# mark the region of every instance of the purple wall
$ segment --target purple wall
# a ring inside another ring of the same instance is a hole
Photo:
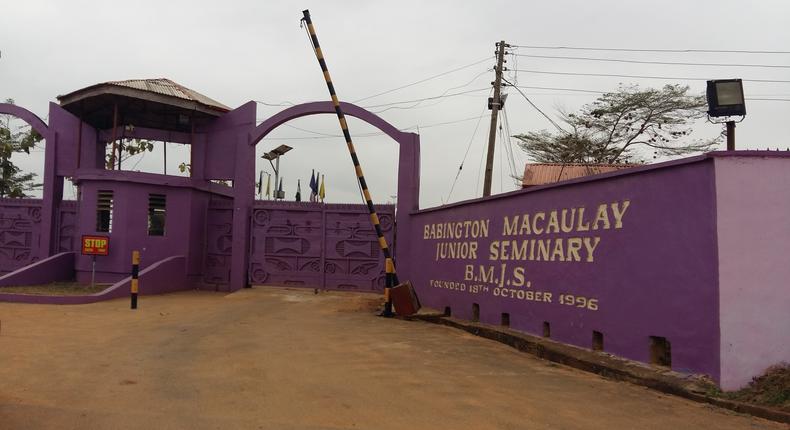
[[[737,389],[764,372],[767,367],[783,361],[790,361],[790,263],[788,259],[788,245],[790,238],[790,158],[773,153],[770,158],[764,153],[753,156],[736,153],[731,156],[720,156],[715,159],[718,234],[719,294],[721,342],[721,385],[723,389]]]
[[[42,201],[38,199],[0,199],[0,273],[7,273],[38,260],[38,247],[40,242],[41,226],[41,211]]]
[[[0,287],[8,286],[27,285],[42,285],[60,281],[71,281],[74,277],[74,266],[75,252],[63,252],[41,260],[32,263],[0,277]]]
[[[189,289],[191,285],[187,276],[185,264],[186,260],[184,256],[173,256],[149,265],[139,273],[139,294],[143,296],[173,292]],[[0,301],[19,303],[52,304],[83,304],[118,298],[129,297],[131,277],[127,276],[101,292],[89,295],[72,295],[60,296],[5,293],[0,288]],[[56,270],[66,269],[60,263],[69,258],[67,253],[49,258],[47,264],[57,266]]]
[[[544,322],[550,323],[552,339],[590,349],[594,330],[604,334],[604,351],[647,363],[650,359],[650,336],[664,337],[671,342],[673,369],[719,376],[719,343],[716,242],[713,161],[699,157],[674,163],[541,187],[419,212],[412,216],[410,264],[430,264],[431,270],[411,270],[407,275],[414,285],[423,304],[440,310],[449,305],[454,316],[471,320],[473,303],[479,304],[481,322],[500,325],[502,312],[509,313],[511,327],[541,336]],[[517,227],[514,234],[504,234],[505,220]],[[525,256],[515,254],[514,245],[520,253],[523,242],[527,244]],[[540,246],[548,246],[548,262],[543,254]],[[522,226],[525,215],[531,220]]]

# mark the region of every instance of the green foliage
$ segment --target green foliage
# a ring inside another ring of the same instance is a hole
[[[191,163],[181,162],[178,167],[180,172],[186,172],[188,171],[191,176]]]
[[[154,143],[146,140],[125,138],[118,142],[120,154],[126,153],[126,156],[122,156],[121,161],[125,160],[130,157],[147,151],[152,152],[154,148]],[[110,153],[106,153],[106,163],[107,169],[113,169],[113,164],[117,164],[117,154],[113,154],[111,150]]]
[[[660,89],[642,89],[634,85],[620,87],[618,91],[604,94],[594,102],[584,106],[578,113],[560,112],[560,119],[565,126],[562,132],[552,133],[544,130],[517,135],[520,147],[538,162],[571,163],[644,163],[644,149],[659,155],[677,156],[710,150],[719,143],[721,136],[706,140],[689,140],[694,121],[704,117],[707,104],[703,95],[689,95],[687,86],[667,85]]]
[[[13,154],[21,152],[30,153],[31,148],[35,147],[36,143],[44,139],[38,133],[29,126],[19,127],[14,126],[11,115],[0,115],[0,198],[5,197],[19,198],[28,197],[25,192],[42,186],[34,182],[36,173],[24,173],[10,160]],[[11,98],[4,101],[10,104],[15,103]]]

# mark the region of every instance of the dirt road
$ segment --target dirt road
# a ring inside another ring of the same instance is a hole
[[[255,288],[230,295],[202,292],[192,292],[141,298],[139,310],[130,312],[126,299],[81,306],[44,306],[0,303],[0,429],[576,429],[786,429],[783,425],[736,414],[549,363],[493,342],[442,326],[373,317],[370,308],[377,297],[283,289]]]

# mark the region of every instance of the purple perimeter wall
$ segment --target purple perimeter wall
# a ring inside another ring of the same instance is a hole
[[[498,325],[504,312],[509,314],[510,327],[541,336],[544,322],[549,322],[551,339],[591,349],[594,330],[603,334],[605,351],[642,362],[650,362],[651,336],[664,337],[671,343],[672,369],[719,377],[719,346],[715,188],[712,158],[697,157],[657,168],[640,168],[625,174],[609,174],[482,199],[419,212],[412,216],[412,264],[430,262],[431,270],[412,270],[409,274],[423,304],[440,310],[449,305],[454,316],[472,320],[474,303],[478,305],[480,322]]]

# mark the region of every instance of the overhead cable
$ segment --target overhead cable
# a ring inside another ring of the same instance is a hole
[[[361,101],[387,94],[409,87],[422,83],[426,82],[439,77],[474,66],[478,64],[482,63],[486,61],[490,61],[490,57],[487,57],[480,60],[474,62],[451,70],[438,74],[395,88],[386,91],[362,98],[353,101],[353,103],[357,103]]]
[[[531,101],[527,95],[517,86],[513,86],[510,82],[503,78],[501,80],[508,84],[512,87],[516,89],[530,105],[534,108],[562,133],[566,133],[566,131],[561,127],[550,117]]]
[[[518,69],[518,72],[541,74],[560,75],[585,76],[610,77],[638,78],[651,79],[679,80],[702,81],[707,81],[707,78],[685,77],[652,76],[650,75],[635,75],[615,74],[593,73],[571,72],[543,71],[536,70]],[[744,82],[782,83],[790,83],[790,80],[755,79],[743,79]]]
[[[648,49],[626,48],[612,48],[590,47],[560,46],[516,45],[511,43],[512,47],[532,49],[574,50],[597,51],[637,52],[653,52],[676,53],[728,53],[751,54],[790,54],[790,51],[751,50],[723,50],[701,49]]]
[[[526,54],[514,54],[520,57],[551,59],[578,60],[604,62],[631,63],[642,64],[665,65],[700,66],[731,67],[745,67],[768,68],[790,68],[790,65],[755,64],[742,64],[720,63],[704,63],[682,62],[673,62],[653,61],[639,60],[619,59],[605,58],[585,57],[563,56],[536,55]]]

